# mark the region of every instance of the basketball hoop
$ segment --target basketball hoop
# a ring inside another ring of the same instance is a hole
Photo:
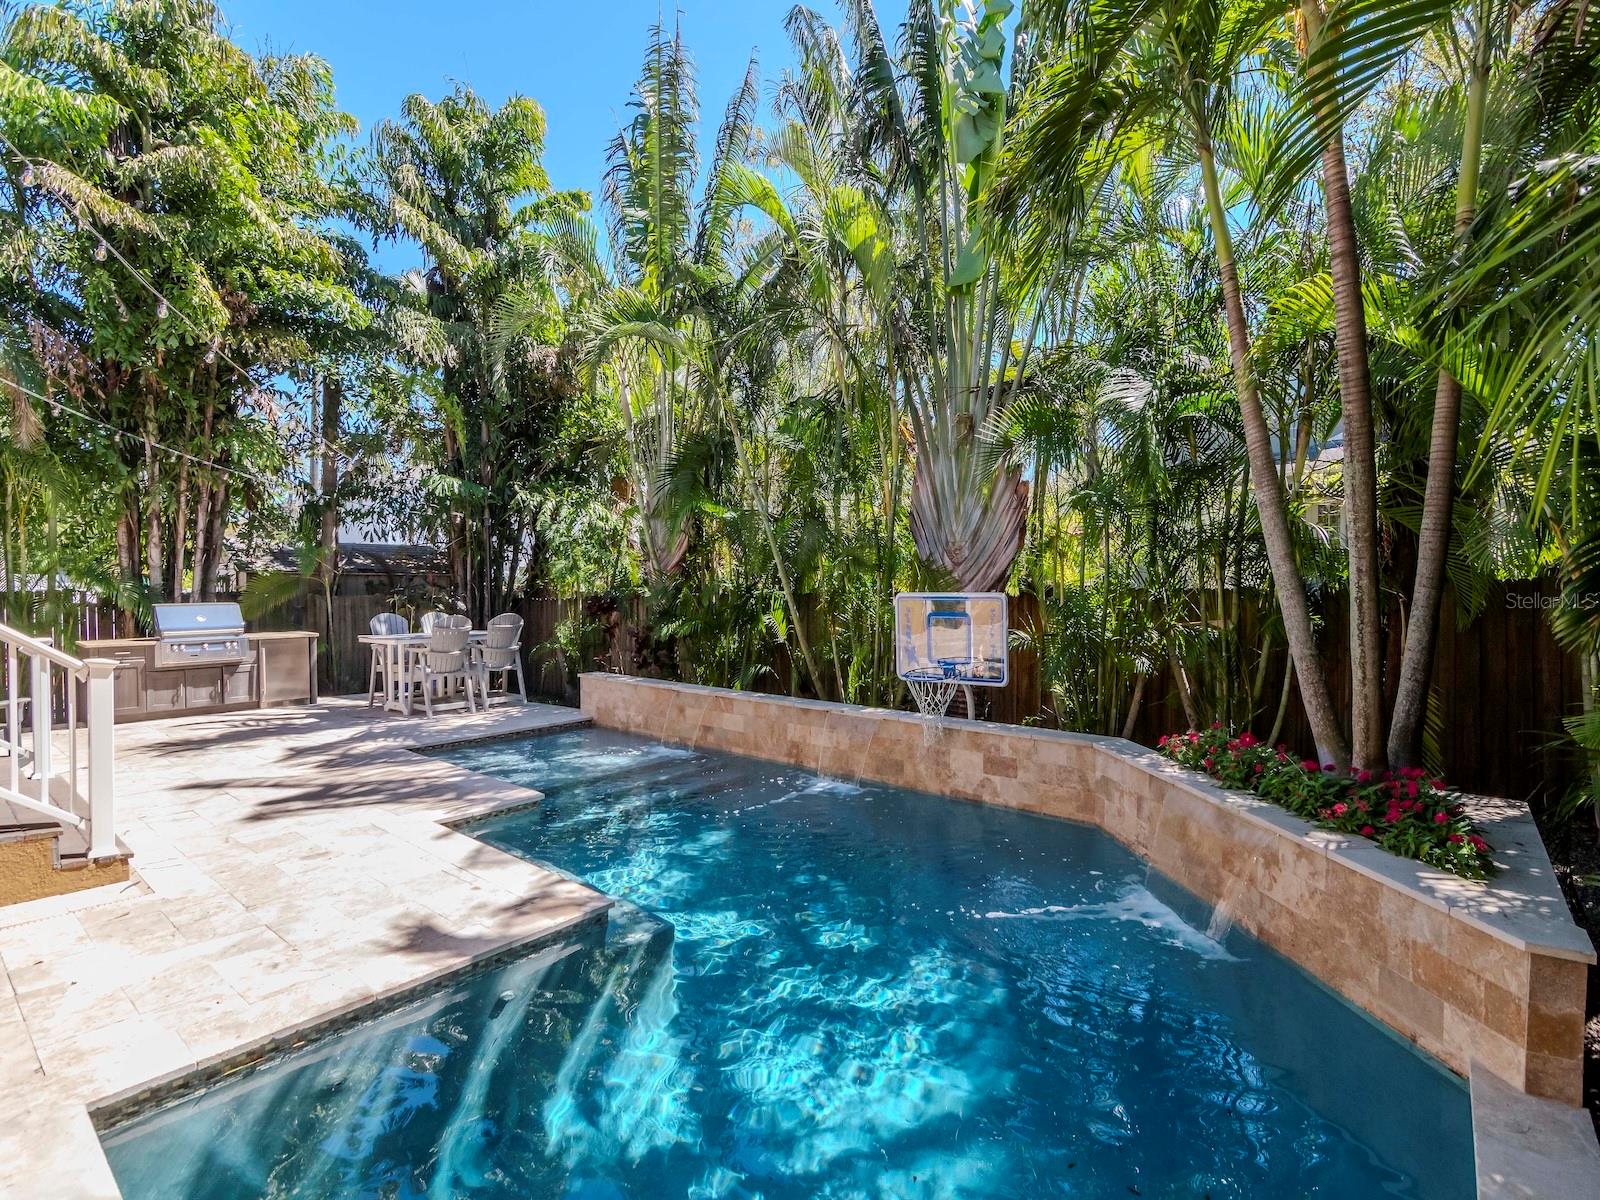
[[[942,729],[943,719],[960,685],[953,668],[929,668],[902,676],[917,706],[922,718],[924,745],[930,745],[936,741]]]
[[[923,720],[924,744],[932,744],[941,732],[944,719],[958,689],[965,693],[967,716],[975,716],[972,687],[1004,687],[1008,678],[1007,631],[1007,603],[1003,593],[899,593],[895,598],[897,672],[916,703]]]

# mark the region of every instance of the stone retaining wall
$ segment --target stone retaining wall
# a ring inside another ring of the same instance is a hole
[[[1475,1059],[1526,1093],[1580,1103],[1586,967],[1595,957],[1588,938],[1571,920],[1526,807],[1495,799],[1474,802],[1504,870],[1487,884],[1469,882],[1392,855],[1369,842],[1321,830],[1266,802],[1222,788],[1129,741],[978,722],[949,721],[935,744],[926,746],[919,718],[902,713],[602,674],[582,678],[582,709],[596,724],[682,744],[771,759],[847,779],[863,779],[1095,824],[1208,904],[1222,904],[1236,925],[1279,951],[1465,1076]]]

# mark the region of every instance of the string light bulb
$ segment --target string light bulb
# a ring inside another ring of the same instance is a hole
[[[207,364],[211,364],[216,361],[218,350],[217,344],[214,340],[209,346],[204,356],[204,360]]]
[[[163,320],[167,317],[169,308],[168,303],[164,297],[157,302],[156,313],[157,318]]]
[[[36,179],[36,173],[31,164],[26,166],[21,176],[21,182],[23,186],[28,187],[34,186]]]
[[[108,248],[105,242],[102,240],[97,243],[93,255],[94,259],[99,262],[105,262],[108,256]]]

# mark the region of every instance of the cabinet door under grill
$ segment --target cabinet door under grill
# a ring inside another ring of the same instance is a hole
[[[230,705],[251,703],[255,698],[255,662],[246,662],[232,666],[223,668],[223,703]]]
[[[183,672],[185,700],[185,707],[191,709],[219,706],[223,703],[222,670],[218,667],[188,669]]]

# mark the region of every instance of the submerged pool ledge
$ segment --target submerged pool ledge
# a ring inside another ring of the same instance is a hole
[[[1322,830],[1260,799],[1223,789],[1128,740],[960,720],[947,721],[936,743],[925,745],[921,720],[913,714],[604,674],[582,676],[582,709],[598,725],[688,745],[780,761],[844,779],[862,779],[1040,813],[1098,826],[1255,937],[1297,963],[1342,995],[1465,1076],[1475,1063],[1522,1093],[1574,1106],[1580,1103],[1587,966],[1596,959],[1590,940],[1570,917],[1527,807],[1505,799],[1470,800],[1494,847],[1501,872],[1489,883],[1469,882],[1345,836]]]

